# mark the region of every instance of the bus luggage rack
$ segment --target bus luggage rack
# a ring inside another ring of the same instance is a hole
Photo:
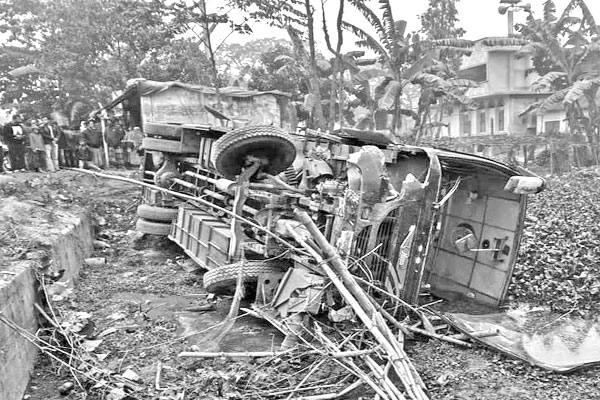
[[[231,240],[231,231],[230,226],[204,211],[193,208],[180,207],[179,210],[177,220],[172,224],[169,238],[180,246],[188,256],[205,269],[210,270],[229,263],[228,257],[228,253]]]

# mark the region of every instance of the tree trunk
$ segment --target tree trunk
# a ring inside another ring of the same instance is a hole
[[[334,50],[331,44],[326,22],[325,7],[324,0],[321,0],[321,3],[323,15],[323,29],[327,46],[330,52],[331,52],[335,55],[333,66],[331,81],[329,112],[328,128],[330,132],[333,132],[335,127],[335,121],[337,117],[336,108],[336,103],[339,104],[340,118],[340,128],[342,127],[343,121],[343,74],[344,71],[342,65],[341,49],[343,42],[342,20],[344,9],[344,0],[340,0],[339,9],[337,19],[337,34],[338,36],[336,48]]]
[[[211,42],[211,29],[208,22],[207,15],[206,5],[205,0],[199,0],[199,6],[203,19],[202,25],[203,31],[203,40],[205,47],[206,53],[208,54],[211,65],[211,68],[213,83],[216,92],[217,102],[217,107],[220,111],[221,107],[221,97],[219,88],[218,73],[216,65],[216,62]]]
[[[307,17],[307,23],[309,42],[310,69],[311,71],[311,94],[313,94],[317,100],[314,109],[314,116],[316,121],[315,128],[324,128],[324,119],[321,101],[320,85],[316,61],[316,55],[314,33],[314,26],[313,11],[309,0],[305,0],[305,5]]]

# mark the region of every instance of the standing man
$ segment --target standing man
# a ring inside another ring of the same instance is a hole
[[[20,115],[16,114],[12,116],[12,121],[5,126],[3,134],[9,149],[11,163],[11,167],[13,171],[25,170],[25,133],[22,124],[22,119]]]
[[[38,126],[32,125],[30,129],[28,134],[29,138],[30,153],[31,159],[30,169],[39,172],[45,172],[43,168],[47,165],[45,158],[45,151],[46,153],[43,137]]]
[[[48,172],[54,172],[60,169],[59,165],[58,156],[58,144],[59,132],[56,125],[51,124],[48,117],[44,116],[42,119],[42,124],[40,128],[44,144],[45,151],[46,155],[46,164]]]
[[[115,167],[119,168],[123,166],[123,152],[121,147],[121,143],[125,135],[124,131],[121,126],[116,119],[112,119],[106,128],[106,141],[109,148],[109,166],[111,161]]]
[[[132,130],[127,132],[123,141],[125,148],[124,157],[125,155],[125,164],[127,168],[131,168],[133,166],[139,166],[141,162],[140,157],[140,150],[144,137],[144,135],[140,128],[136,126]]]
[[[92,156],[92,163],[99,167],[104,167],[103,157],[102,152],[103,140],[102,136],[102,132],[96,128],[96,121],[93,119],[89,119],[86,129],[83,130],[82,134],[82,138],[90,149]]]

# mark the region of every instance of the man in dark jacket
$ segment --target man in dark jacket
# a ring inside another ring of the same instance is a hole
[[[92,154],[92,163],[100,167],[104,167],[104,163],[102,153],[103,140],[102,136],[102,132],[96,128],[95,120],[91,119],[88,122],[86,129],[82,131],[82,138],[90,149]]]
[[[107,165],[113,164],[117,168],[123,167],[123,158],[122,141],[125,135],[125,133],[121,125],[117,119],[112,119],[106,128],[105,134],[106,140],[108,146],[109,154],[109,162]]]
[[[9,149],[12,170],[15,171],[24,170],[26,166],[25,163],[25,133],[23,129],[21,116],[16,114],[12,116],[12,121],[5,126],[3,131],[4,139]]]

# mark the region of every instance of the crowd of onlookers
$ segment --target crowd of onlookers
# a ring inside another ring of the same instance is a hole
[[[5,157],[10,160],[10,166],[4,162],[0,162],[0,173],[11,171],[15,172],[20,171],[55,172],[62,168],[75,167],[98,170],[109,167],[118,168],[134,168],[140,165],[141,146],[144,135],[138,126],[126,131],[122,119],[116,118],[106,119],[102,121],[92,118],[86,121],[81,121],[79,129],[71,129],[65,126],[61,126],[55,121],[45,116],[40,118],[24,118],[18,114],[14,114],[10,123],[3,125],[1,138],[5,146],[0,146],[0,161],[4,161]],[[108,160],[104,146],[105,141],[108,149]]]

